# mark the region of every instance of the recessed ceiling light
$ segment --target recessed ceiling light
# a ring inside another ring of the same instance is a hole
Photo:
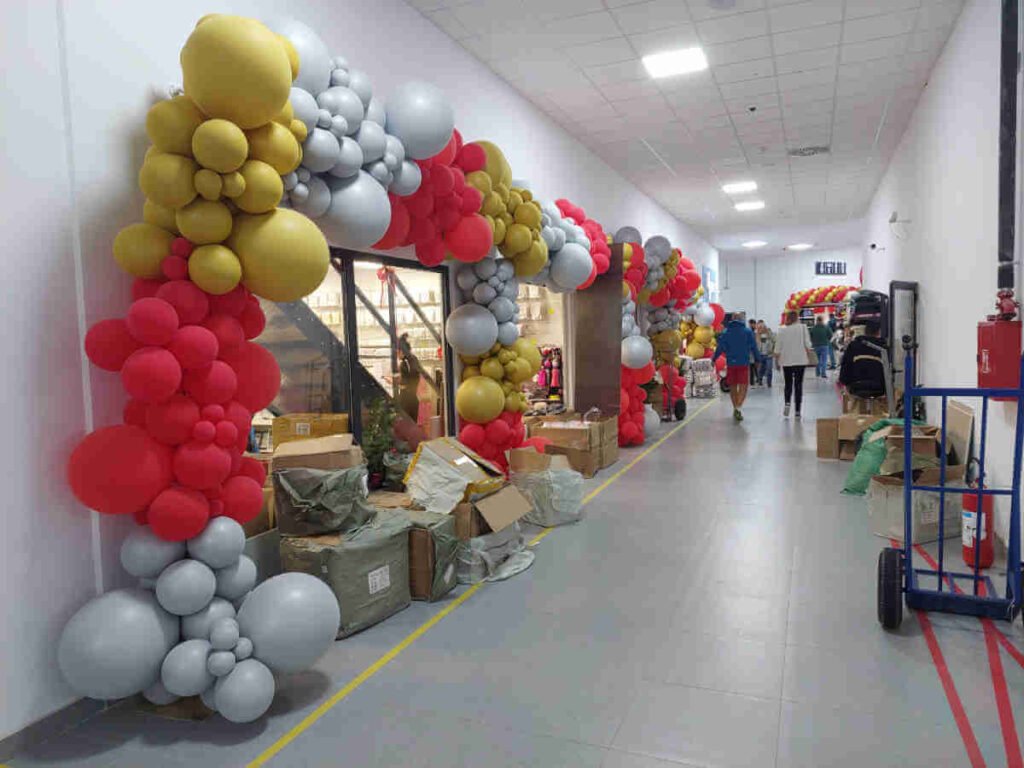
[[[754,181],[742,181],[738,182],[730,183],[722,185],[722,190],[727,194],[737,194],[753,192],[757,190],[757,183]]]
[[[742,243],[742,247],[751,249],[763,247],[767,244],[766,241],[758,240],[753,240],[751,241],[747,241]]]
[[[642,63],[652,78],[661,78],[700,71],[708,69],[708,62],[702,49],[698,47],[687,48],[652,54],[642,57]]]
[[[813,243],[796,243],[788,246],[787,250],[793,250],[800,251],[809,249],[813,247]]]
[[[765,207],[765,202],[761,200],[750,200],[752,201],[747,201],[736,203],[734,207],[736,211],[744,212],[760,210]]]

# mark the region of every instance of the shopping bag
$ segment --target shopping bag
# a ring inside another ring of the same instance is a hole
[[[814,349],[807,349],[807,357],[808,359],[807,366],[816,367],[818,364],[818,359],[817,354]]]

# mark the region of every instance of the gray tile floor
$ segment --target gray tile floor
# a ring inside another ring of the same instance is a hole
[[[592,500],[581,525],[556,530],[538,543],[536,565],[512,580],[482,588],[281,750],[270,766],[505,766],[639,768],[690,766],[964,766],[970,764],[919,623],[908,613],[899,632],[883,633],[875,619],[875,563],[882,541],[869,533],[863,500],[838,495],[849,464],[816,460],[814,417],[836,415],[839,404],[832,386],[809,380],[804,422],[782,420],[780,390],[754,389],[742,424],[734,424],[725,399],[716,401]],[[257,758],[313,710],[436,612],[446,603],[417,604],[375,628],[336,644],[314,670],[279,680],[278,697],[266,719],[241,727],[214,716],[200,723],[164,720],[123,705],[16,757],[10,766],[242,766]],[[936,635],[987,765],[1007,764],[981,624],[972,618],[932,615]],[[1024,718],[1024,669],[1002,652],[1002,664],[1018,726]],[[1024,650],[1024,632],[1020,623],[996,625]],[[624,450],[619,469],[645,449]],[[607,470],[587,485],[595,489],[614,472]],[[691,414],[708,402],[694,400]],[[958,540],[947,550],[958,558]]]

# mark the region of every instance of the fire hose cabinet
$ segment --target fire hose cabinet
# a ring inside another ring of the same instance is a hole
[[[1021,347],[1022,341],[1022,324],[1020,320],[986,320],[978,323],[978,386],[984,388],[1017,388],[1019,384]],[[1013,400],[1013,397],[998,397],[994,400]]]

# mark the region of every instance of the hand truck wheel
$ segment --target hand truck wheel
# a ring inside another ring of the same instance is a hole
[[[877,581],[877,609],[879,622],[885,629],[895,629],[900,626],[902,619],[902,553],[900,549],[890,547],[884,549],[879,553]]]
[[[685,398],[677,398],[673,405],[674,416],[677,421],[682,421],[685,419],[687,410],[687,404]]]

